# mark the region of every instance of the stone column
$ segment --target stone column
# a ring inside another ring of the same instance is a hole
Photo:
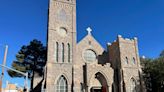
[[[74,88],[74,92],[81,92],[81,88],[78,86],[74,86],[73,90]]]
[[[88,86],[87,88],[87,92],[90,92],[90,88],[92,87]]]
[[[71,85],[68,85],[68,92],[71,92]]]
[[[108,90],[110,91],[107,92],[112,92],[112,90],[111,86],[108,86]]]
[[[121,80],[120,87],[120,92],[123,92],[123,82]]]

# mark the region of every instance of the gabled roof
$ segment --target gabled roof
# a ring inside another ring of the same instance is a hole
[[[83,44],[86,44],[87,42],[88,46],[91,41],[91,45],[92,43],[95,47],[96,45],[96,49],[100,49],[104,51],[104,49],[98,42],[92,35],[91,33],[87,35],[83,38],[83,39],[78,42],[77,45],[79,46]]]

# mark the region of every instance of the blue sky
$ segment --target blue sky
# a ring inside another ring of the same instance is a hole
[[[123,37],[128,38],[138,37],[139,41],[139,50],[140,56],[144,55],[152,58],[158,57],[159,53],[164,49],[164,0],[77,0],[77,36],[78,41],[80,40],[87,34],[86,29],[89,25],[93,30],[92,34],[103,47],[106,48],[106,42],[113,42],[116,38],[118,34],[122,35]],[[9,50],[7,60],[7,66],[11,66],[11,62],[15,59],[15,55],[22,45],[28,44],[30,40],[35,38],[41,40],[44,44],[46,43],[47,21],[48,0],[0,0],[0,44],[4,45],[5,44],[9,44]],[[0,63],[3,59],[4,47],[0,45]],[[9,79],[8,75],[5,79]]]

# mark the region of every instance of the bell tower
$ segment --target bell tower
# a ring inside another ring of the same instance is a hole
[[[135,39],[130,39],[124,38],[120,35],[118,35],[117,40],[110,45],[109,46],[109,56],[111,64],[114,70],[114,80],[113,87],[115,91],[116,92],[142,92],[141,87],[142,89],[142,86],[141,81],[142,83],[141,75],[141,71],[139,55],[138,50],[138,41],[136,37],[133,38]]]
[[[76,44],[76,0],[50,0],[49,7],[48,35],[48,46],[47,65],[46,84],[46,91],[49,92],[56,92],[60,91],[67,92],[71,92],[72,88],[72,84],[73,76],[72,78],[73,70],[72,72],[74,57],[74,52],[75,52],[73,48],[75,48]]]

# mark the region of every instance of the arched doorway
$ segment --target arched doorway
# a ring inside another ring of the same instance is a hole
[[[108,92],[108,87],[107,82],[104,76],[99,72],[97,73],[92,77],[90,87],[91,85],[90,89],[90,92]]]

